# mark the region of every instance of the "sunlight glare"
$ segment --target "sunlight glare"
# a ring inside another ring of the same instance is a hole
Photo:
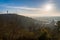
[[[44,10],[47,11],[51,11],[53,8],[53,6],[49,4],[47,4],[46,6],[45,4]]]

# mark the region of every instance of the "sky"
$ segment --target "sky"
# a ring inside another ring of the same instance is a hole
[[[0,13],[2,14],[3,13],[7,13],[7,9],[9,13],[15,13],[21,15],[27,16],[30,17],[34,17],[47,16],[60,16],[60,0],[0,0]]]

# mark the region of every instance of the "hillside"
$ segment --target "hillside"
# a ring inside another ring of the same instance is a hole
[[[44,27],[45,25],[41,24],[42,22],[41,21],[37,21],[38,20],[32,19],[33,18],[26,17],[21,15],[17,15],[17,14],[0,14],[0,40],[41,40],[44,39],[45,40],[45,39],[51,39],[54,40],[55,38],[54,37],[56,37],[57,38],[55,34],[57,33],[56,29],[55,29],[51,31],[51,29],[49,27]],[[50,25],[50,26],[52,26]],[[48,36],[46,37],[46,36]],[[41,25],[42,25],[42,26]],[[49,25],[48,25],[49,26]],[[54,30],[55,30],[55,31]],[[54,35],[55,35],[55,36]],[[54,37],[53,37],[54,36]],[[44,38],[45,38],[45,39]],[[56,40],[57,40],[57,39]]]
[[[9,30],[15,29],[15,30],[19,28],[20,29],[21,28],[28,29],[30,27],[34,26],[36,20],[35,20],[31,18],[19,15],[15,14],[0,14],[0,30],[6,29],[6,30],[10,29]]]
[[[0,39],[3,38],[5,40],[5,39],[9,39],[10,40],[10,39],[13,40],[13,39],[19,38],[21,36],[22,37],[23,35],[25,35],[26,38],[26,34],[28,38],[28,35],[30,35],[30,33],[29,32],[34,32],[37,27],[36,26],[37,26],[35,22],[36,20],[34,20],[35,19],[29,18],[29,17],[25,17],[25,16],[17,15],[17,14],[0,14]],[[27,35],[27,33],[29,34]],[[5,38],[5,37],[7,37]],[[12,39],[12,38],[14,38]],[[24,34],[25,33],[25,34]]]

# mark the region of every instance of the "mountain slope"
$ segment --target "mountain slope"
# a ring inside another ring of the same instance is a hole
[[[31,29],[37,27],[35,25],[35,21],[37,21],[31,18],[19,15],[15,14],[0,14],[0,30],[2,31],[6,30],[7,31],[11,30],[9,31],[14,30],[14,31],[17,30],[23,29],[30,30],[28,29],[33,30]]]

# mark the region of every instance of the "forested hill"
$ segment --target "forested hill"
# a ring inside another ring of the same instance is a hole
[[[44,29],[44,24],[42,27],[40,23],[41,23],[41,22],[31,18],[19,15],[15,14],[0,14],[0,40],[44,40],[42,39],[47,40],[47,39],[51,40],[49,39],[54,40],[53,38],[55,37],[55,38],[59,35],[56,35],[57,31],[54,29],[53,31],[49,31],[52,30],[48,27],[45,27]],[[54,37],[54,35],[55,35],[55,36]],[[58,40],[58,39],[57,38],[57,40]]]
[[[0,14],[0,30],[3,30],[1,31],[5,30],[9,31],[7,30],[16,30],[25,29],[29,30],[30,28],[32,31],[33,26],[35,28],[36,27],[35,22],[37,20],[35,20],[31,18],[19,15],[15,14]]]

